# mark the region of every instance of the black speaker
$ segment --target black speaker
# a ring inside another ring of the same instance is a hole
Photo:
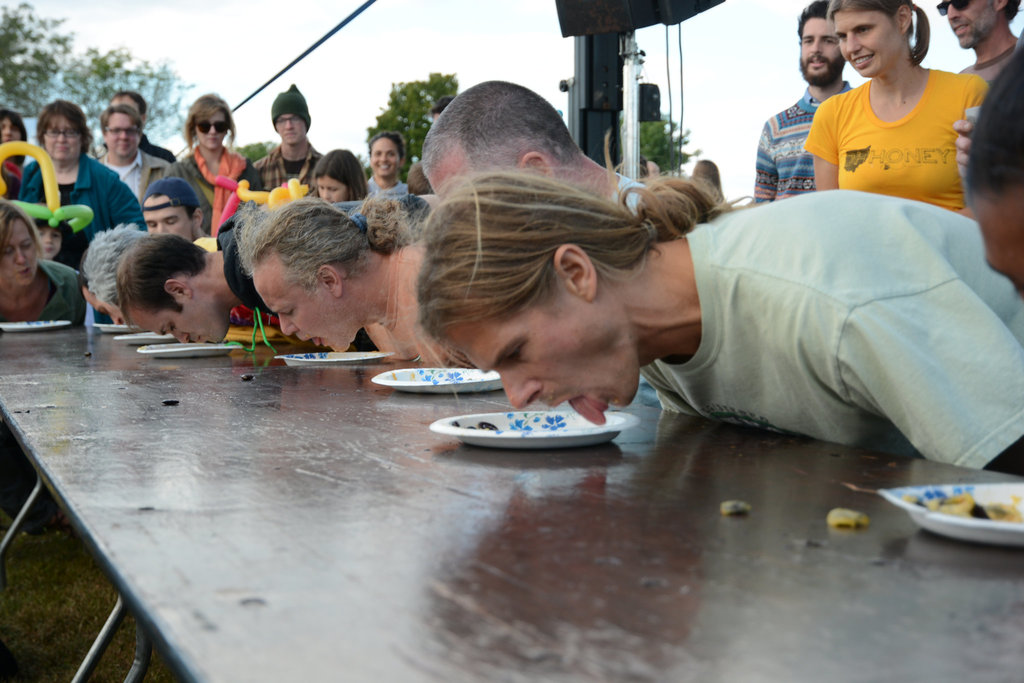
[[[638,121],[661,121],[660,102],[660,90],[657,84],[653,84],[643,83],[638,85],[639,93]]]
[[[601,34],[606,33],[626,33],[658,23],[669,25],[677,24],[725,0],[555,0],[561,29],[563,37]]]
[[[725,1],[723,0],[657,0],[660,17],[659,21],[666,25],[675,25]]]

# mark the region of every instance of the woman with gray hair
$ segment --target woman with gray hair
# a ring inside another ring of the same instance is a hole
[[[423,257],[422,247],[412,246],[408,215],[401,201],[380,198],[368,200],[352,215],[319,199],[299,199],[271,212],[247,212],[236,240],[243,265],[263,300],[278,314],[283,332],[336,349],[346,349],[363,327],[379,350],[393,352],[399,360],[416,360],[429,355],[432,362],[443,359],[417,328],[416,280]]]
[[[84,297],[98,314],[109,316],[114,323],[122,324],[126,321],[119,306],[116,285],[116,275],[119,261],[124,252],[139,239],[147,237],[148,233],[141,231],[135,224],[122,224],[111,230],[103,232],[96,236],[83,255],[79,271],[79,283]]]

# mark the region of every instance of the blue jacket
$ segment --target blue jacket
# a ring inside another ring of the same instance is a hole
[[[79,163],[78,177],[70,194],[71,204],[85,204],[94,211],[94,220],[82,230],[90,242],[97,233],[124,223],[134,223],[144,230],[145,224],[140,205],[130,188],[122,182],[116,173],[91,157],[81,155]],[[19,200],[36,203],[45,203],[42,179],[38,164],[31,164],[25,168],[19,195]]]

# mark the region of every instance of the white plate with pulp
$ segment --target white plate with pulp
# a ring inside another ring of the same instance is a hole
[[[577,413],[568,411],[520,411],[513,412],[472,414],[441,419],[431,424],[430,429],[435,433],[456,437],[468,444],[496,448],[535,449],[562,448],[600,444],[611,440],[623,430],[639,424],[639,418],[630,414],[619,412],[605,412],[606,422],[603,426],[591,423]]]
[[[333,364],[370,363],[378,362],[392,355],[392,352],[312,352],[308,353],[280,355],[274,357],[283,360],[288,366]]]
[[[499,390],[502,386],[499,373],[491,371],[487,372],[476,369],[456,368],[412,368],[384,372],[372,378],[374,383],[401,391],[417,393],[438,393],[481,392]]]
[[[137,349],[138,353],[162,357],[183,358],[192,358],[225,355],[241,347],[236,344],[188,343],[159,344],[141,346]]]
[[[175,342],[177,341],[173,335],[167,334],[162,335],[157,333],[149,332],[140,332],[142,333],[125,334],[114,336],[113,340],[125,342],[131,345],[141,345],[164,342]]]
[[[986,515],[990,514],[977,509],[997,505],[1003,508],[1014,508],[1019,516],[1024,510],[1024,484],[1011,483],[991,484],[965,484],[956,484],[904,487],[879,490],[879,494],[893,504],[905,510],[919,526],[931,532],[959,540],[998,545],[1024,546],[1024,523],[1017,521],[999,521],[981,516],[963,516],[929,509],[928,504],[937,505],[937,501],[949,501],[955,497],[969,495],[975,504],[974,515]]]
[[[0,322],[0,330],[7,332],[28,332],[49,330],[67,327],[71,325],[71,321],[65,320],[48,320],[46,321],[6,322]]]

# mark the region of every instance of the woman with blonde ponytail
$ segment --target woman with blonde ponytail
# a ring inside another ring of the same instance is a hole
[[[931,203],[955,211],[966,212],[963,190],[957,164],[953,123],[965,118],[965,110],[980,105],[988,88],[982,78],[923,68],[922,64],[929,47],[929,24],[925,12],[908,0],[830,0],[827,14],[835,29],[843,56],[869,83],[823,102],[816,113],[804,148],[814,155],[815,184],[818,191],[840,188],[887,194]]]
[[[427,220],[418,288],[420,324],[424,331],[480,368],[498,370],[511,404],[518,409],[538,401],[553,406],[566,402],[591,422],[604,423],[604,410],[633,401],[641,374],[653,385],[664,408],[747,425],[902,454],[914,454],[966,466],[985,467],[1024,434],[1024,415],[1018,400],[1024,393],[1024,308],[1009,282],[986,267],[980,236],[970,220],[946,210],[896,198],[850,192],[815,193],[736,212],[717,202],[703,185],[665,176],[614,201],[536,173],[488,173],[468,180],[444,199]],[[984,364],[965,363],[984,346]]]

